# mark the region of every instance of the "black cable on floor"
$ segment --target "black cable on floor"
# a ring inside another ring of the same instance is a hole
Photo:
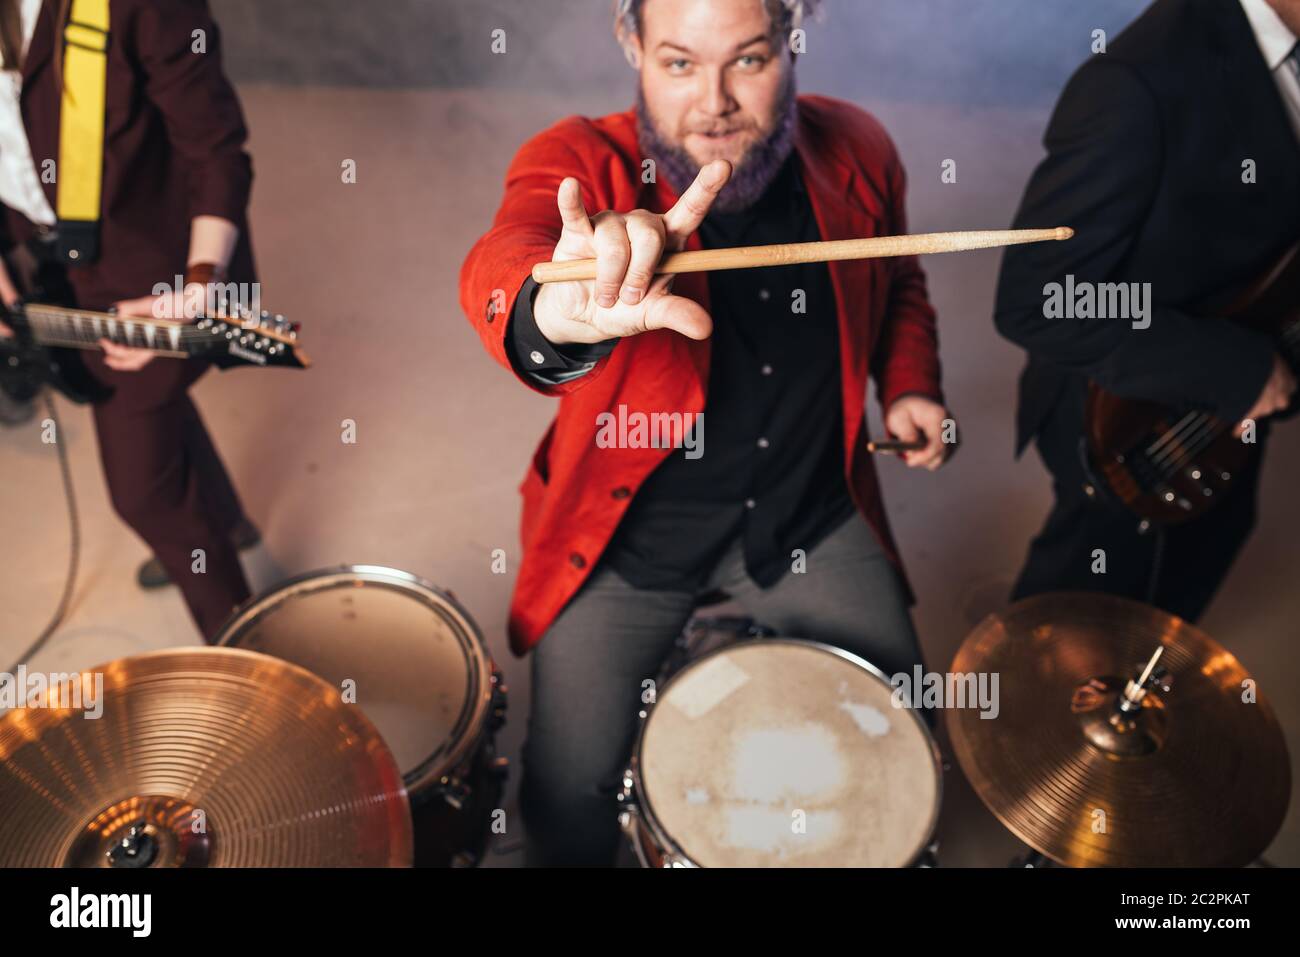
[[[74,590],[79,559],[80,535],[74,489],[66,450],[63,440],[63,433],[52,396],[52,390],[47,387],[41,393],[49,417],[55,427],[55,442],[68,508],[70,535],[69,564],[62,597],[52,619],[32,644],[9,670],[10,675],[16,673],[19,665],[29,661],[45,644],[63,621]]]

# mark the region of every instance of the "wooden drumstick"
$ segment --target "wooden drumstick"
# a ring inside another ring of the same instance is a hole
[[[927,444],[926,440],[922,439],[908,441],[891,439],[883,440],[869,440],[867,444],[867,451],[874,454],[879,453],[896,453],[906,451],[916,451],[925,448]]]
[[[1068,240],[1075,233],[1069,226],[1043,229],[964,231],[783,244],[689,251],[670,254],[661,261],[656,271],[660,275],[824,262],[917,255],[972,250],[1038,242]],[[567,281],[592,280],[596,277],[596,259],[537,263],[532,270],[532,277],[539,284]]]

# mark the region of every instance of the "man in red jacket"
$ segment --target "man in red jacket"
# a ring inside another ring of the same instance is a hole
[[[569,118],[525,144],[511,165],[496,223],[470,253],[462,272],[462,304],[491,354],[534,390],[561,400],[524,483],[523,558],[511,613],[511,647],[532,657],[532,703],[521,796],[531,863],[609,864],[617,848],[616,789],[633,740],[642,695],[703,593],[723,591],[766,626],[854,651],[889,674],[911,668],[921,657],[866,441],[864,410],[868,374],[875,377],[888,431],[902,439],[925,438],[924,448],[904,456],[912,467],[935,469],[945,460],[953,427],[941,395],[934,314],[918,264],[911,257],[654,278],[654,268],[665,251],[905,233],[903,169],[888,135],[868,113],[823,97],[796,97],[791,39],[810,3],[802,0],[622,0],[617,36],[641,77],[637,109],[599,119]],[[595,257],[596,281],[536,285],[528,275],[534,262]]]

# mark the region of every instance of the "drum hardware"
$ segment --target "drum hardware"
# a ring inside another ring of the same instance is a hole
[[[929,843],[911,866],[920,869],[932,869],[938,867],[938,859],[939,843],[937,840]]]
[[[13,709],[0,717],[0,867],[284,867],[409,866],[412,859],[411,817],[398,765],[374,726],[360,711],[343,703],[322,679],[290,663],[245,650],[222,648],[185,648],[125,658],[92,670],[103,675],[102,715],[85,722],[83,710],[66,707],[66,688],[56,684],[40,705]]]
[[[157,859],[158,845],[153,829],[145,821],[141,820],[130,825],[126,833],[106,854],[109,867],[141,868],[150,866]]]
[[[490,680],[492,688],[491,701],[485,730],[490,734],[500,729],[505,723],[508,688],[494,665]],[[443,776],[438,783],[444,800],[457,811],[463,810],[474,793],[471,782],[459,774]],[[508,776],[510,760],[506,757],[493,754],[488,766],[491,773],[497,781],[504,781]],[[459,771],[467,772],[467,768],[462,767]]]
[[[923,719],[911,709],[893,706],[891,685],[880,671],[852,654],[821,644],[780,637],[736,641],[713,649],[676,671],[643,714],[636,742],[616,795],[619,825],[643,867],[756,866],[936,866],[938,843],[933,838],[943,784],[938,751]],[[802,814],[803,831],[790,825],[795,814]],[[806,762],[794,772],[781,762]],[[769,759],[773,743],[780,756]]]
[[[473,620],[450,593],[406,572],[381,566],[352,565],[302,574],[245,603],[219,631],[217,644],[249,647],[296,663],[320,675],[336,689],[351,684],[357,704],[370,715],[396,755],[409,795],[415,835],[416,866],[471,866],[481,859],[490,839],[491,814],[500,804],[509,762],[495,754],[495,734],[505,722],[508,690]]]
[[[1056,868],[1060,866],[1049,858],[1032,849],[1030,849],[1010,861],[1009,867],[1015,869],[1033,869]]]
[[[441,783],[443,799],[457,811],[463,810],[473,790],[458,778],[443,778]]]
[[[633,849],[639,864],[643,868],[661,867],[666,868],[678,868],[697,867],[692,862],[669,851],[663,851],[653,858],[644,841],[645,822],[635,804],[628,804],[619,816],[620,826]],[[624,794],[620,793],[619,801],[625,800]]]
[[[708,615],[696,615],[689,620],[675,641],[673,648],[663,664],[657,677],[656,687],[661,686],[687,663],[714,649],[740,641],[777,636],[776,630],[758,623],[750,616]],[[729,600],[729,595],[719,594],[716,601],[721,602]]]
[[[1260,857],[1280,828],[1290,800],[1290,765],[1286,744],[1272,708],[1235,657],[1198,628],[1145,604],[1100,593],[1053,593],[1027,599],[987,618],[968,635],[950,669],[955,673],[999,672],[1004,691],[998,721],[982,721],[973,712],[955,711],[947,722],[953,750],[975,792],[995,816],[1038,856],[1018,858],[1014,866],[1042,866],[1039,856],[1061,866],[1124,866],[1213,867],[1245,866]]]
[[[508,693],[508,688],[499,671],[493,665],[490,677],[491,691],[488,723],[487,727],[490,732],[495,732],[505,725]]]

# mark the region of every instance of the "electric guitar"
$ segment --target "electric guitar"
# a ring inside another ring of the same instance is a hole
[[[1151,402],[1123,399],[1104,391],[1094,382],[1089,385],[1085,419],[1084,458],[1090,474],[1084,490],[1090,495],[1106,491],[1139,517],[1139,530],[1178,524],[1199,517],[1222,498],[1247,460],[1249,445],[1233,435],[1236,423],[1226,422],[1200,410],[1174,411]],[[1219,315],[1273,336],[1279,354],[1295,370],[1300,370],[1300,247],[1295,245],[1266,273],[1220,307],[1203,310],[1209,315]]]
[[[0,338],[0,376],[11,395],[22,399],[34,396],[42,384],[48,384],[75,402],[94,402],[111,393],[86,372],[74,350],[98,349],[100,339],[153,352],[157,356],[172,358],[202,358],[222,368],[244,365],[307,368],[311,362],[297,343],[297,324],[263,311],[257,318],[245,311],[235,315],[217,315],[192,322],[133,317],[27,302],[3,310],[3,322],[13,330],[15,336]]]

